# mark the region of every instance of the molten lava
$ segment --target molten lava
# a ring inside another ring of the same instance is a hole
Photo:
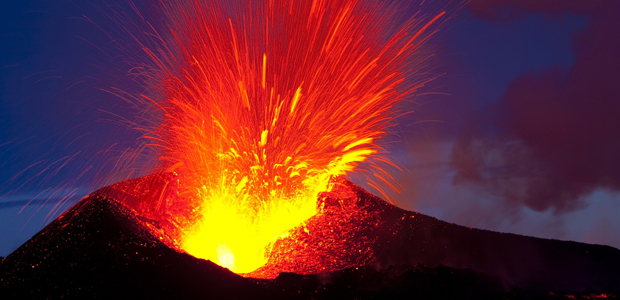
[[[162,114],[160,125],[149,135],[161,149],[160,158],[165,169],[178,175],[182,196],[170,218],[176,229],[175,237],[178,247],[197,257],[208,259],[237,273],[249,273],[264,265],[278,239],[317,213],[319,193],[330,190],[330,178],[346,174],[366,160],[372,165],[389,162],[381,156],[384,151],[378,142],[386,133],[397,112],[393,107],[422,85],[423,81],[412,82],[411,76],[421,60],[419,46],[431,33],[428,29],[444,12],[424,22],[414,18],[395,31],[387,8],[356,0],[330,1],[286,1],[282,0],[244,1],[234,8],[226,1],[209,2],[195,0],[161,2],[168,17],[170,32],[161,49],[144,49],[154,62],[157,71],[155,88],[161,93],[161,100],[144,95]],[[373,175],[389,184],[390,175],[374,165]]]

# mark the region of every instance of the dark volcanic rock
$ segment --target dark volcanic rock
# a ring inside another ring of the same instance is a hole
[[[217,298],[225,298],[229,295],[261,295],[254,284],[209,261],[199,260],[171,249],[153,237],[129,209],[116,201],[96,193],[80,202],[53,222],[6,258],[0,267],[3,293],[16,298],[76,298],[88,299],[92,297],[148,299],[161,298],[185,298],[207,294]]]
[[[620,250],[608,246],[535,238],[476,229],[452,224],[418,213],[404,210],[394,206],[343,179],[341,188],[349,192],[339,192],[340,201],[335,201],[328,196],[322,213],[307,221],[305,227],[293,230],[292,237],[278,242],[287,244],[285,253],[275,253],[263,272],[272,273],[283,270],[296,273],[317,273],[308,258],[319,257],[319,265],[332,266],[331,270],[370,264],[380,270],[393,265],[423,265],[429,267],[447,266],[460,269],[469,269],[498,278],[506,288],[514,287],[529,290],[581,293],[587,291],[620,291]],[[315,234],[308,236],[307,231]]]
[[[620,291],[620,250],[608,246],[592,245],[583,243],[536,238],[477,229],[455,225],[421,214],[402,210],[386,203],[382,213],[382,226],[374,233],[378,238],[374,247],[376,259],[374,263],[381,268],[396,264],[435,266],[444,265],[456,268],[468,268],[500,278],[505,286],[515,286],[529,290],[536,289],[569,292],[581,292],[590,290],[607,291]]]
[[[170,206],[166,199],[174,196],[173,176],[155,175],[121,183],[99,190],[78,203],[6,258],[0,264],[0,299],[27,298],[125,298],[167,299],[172,298],[279,299],[283,298],[324,299],[414,298],[429,299],[593,299],[595,293],[618,293],[620,289],[620,251],[610,247],[541,239],[474,229],[451,224],[417,213],[396,208],[345,180],[333,192],[322,195],[320,213],[298,228],[291,230],[289,238],[278,241],[284,250],[273,252],[269,262],[260,272],[278,277],[268,280],[243,278],[210,262],[170,249],[165,242],[166,237],[152,228],[162,226],[156,219],[169,213]]]

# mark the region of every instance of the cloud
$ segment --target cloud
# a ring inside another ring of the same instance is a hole
[[[567,72],[559,67],[541,73],[540,71],[523,74],[511,83],[501,100],[488,108],[485,121],[490,120],[495,128],[492,138],[479,129],[483,121],[472,123],[453,148],[451,165],[458,172],[453,184],[469,184],[483,188],[490,193],[502,196],[506,205],[516,207],[523,205],[537,211],[552,209],[558,213],[572,211],[584,206],[583,198],[600,187],[612,191],[620,191],[620,40],[616,37],[620,29],[620,1],[608,1],[556,0],[550,1],[528,0],[472,0],[468,6],[474,17],[493,22],[507,22],[531,12],[555,15],[568,13],[587,16],[588,21],[584,30],[575,36],[572,45],[576,61]]]
[[[77,187],[75,188],[45,189],[45,190],[20,193],[16,194],[11,194],[0,196],[0,210],[18,207],[37,206],[44,205],[74,203],[89,194],[94,189],[87,187]]]

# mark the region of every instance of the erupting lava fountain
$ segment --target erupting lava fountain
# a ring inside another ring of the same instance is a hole
[[[331,191],[335,177],[347,174],[363,162],[372,167],[372,175],[382,181],[374,186],[391,186],[392,177],[379,166],[390,164],[379,141],[387,132],[397,114],[395,104],[409,96],[429,79],[418,69],[428,54],[422,54],[420,48],[445,12],[429,16],[420,14],[403,24],[392,24],[397,15],[395,8],[356,0],[332,1],[323,0],[291,1],[277,0],[236,2],[234,7],[227,1],[163,1],[159,4],[168,19],[169,32],[154,32],[162,46],[155,49],[143,47],[151,61],[144,72],[151,78],[153,94],[141,96],[161,114],[158,124],[146,135],[160,151],[160,172],[173,172],[178,176],[179,196],[166,201],[166,233],[174,247],[200,258],[208,259],[237,273],[249,273],[265,265],[278,239],[286,236],[288,231],[318,213],[320,193]]]

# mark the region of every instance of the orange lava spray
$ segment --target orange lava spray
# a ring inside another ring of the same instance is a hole
[[[395,115],[394,105],[420,87],[405,79],[411,72],[411,61],[416,61],[420,45],[433,32],[427,28],[445,13],[421,21],[412,20],[385,38],[390,19],[383,8],[356,0],[330,1],[286,1],[282,0],[240,1],[234,8],[226,1],[189,1],[166,1],[161,4],[169,17],[169,38],[164,49],[145,49],[160,71],[158,87],[164,99],[159,101],[147,99],[162,112],[161,123],[150,136],[160,148],[162,165],[178,174],[189,209],[183,211],[191,222],[178,224],[180,247],[194,256],[211,260],[238,273],[249,273],[265,264],[275,241],[316,213],[319,192],[330,191],[330,178],[346,174],[370,157],[380,155],[383,150],[377,141],[386,134]],[[377,175],[384,179],[388,174],[376,167]]]

